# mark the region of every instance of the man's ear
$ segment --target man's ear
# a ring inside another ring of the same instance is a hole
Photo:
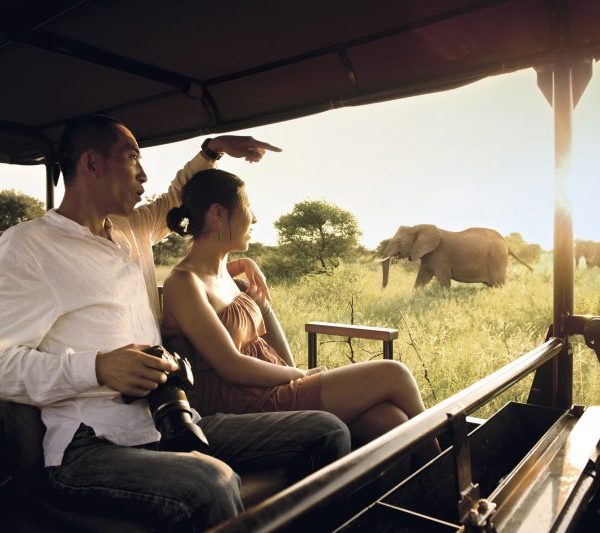
[[[95,177],[98,175],[102,167],[103,162],[101,157],[99,153],[93,150],[87,150],[81,154],[78,164],[80,169],[82,173],[88,176]]]

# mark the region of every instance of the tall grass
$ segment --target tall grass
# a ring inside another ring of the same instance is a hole
[[[271,287],[274,305],[299,366],[307,367],[307,339],[303,324],[313,320],[350,323],[353,308],[355,324],[398,328],[399,337],[395,344],[395,358],[400,359],[411,368],[419,384],[426,404],[432,405],[466,387],[506,364],[543,341],[552,318],[552,288],[551,257],[547,254],[532,274],[519,265],[511,266],[506,286],[490,289],[480,284],[464,284],[452,282],[452,289],[445,291],[434,281],[422,290],[414,291],[413,286],[416,273],[400,264],[391,266],[389,286],[384,290],[381,286],[381,270],[378,264],[367,262],[344,265],[331,274],[306,277],[297,282]],[[574,364],[574,403],[600,404],[600,373],[595,354],[581,340],[573,344]],[[575,273],[575,313],[600,314],[600,269],[584,269]],[[319,363],[332,367],[350,363],[348,344],[319,336]],[[483,408],[478,414],[485,417],[509,400],[525,401],[532,379],[532,375]],[[366,360],[380,356],[381,344],[376,342],[354,340],[354,360]],[[161,267],[159,277],[164,276],[171,268]]]

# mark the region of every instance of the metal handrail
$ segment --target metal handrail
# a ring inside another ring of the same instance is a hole
[[[564,342],[558,338],[552,338],[486,377],[429,409],[343,458],[329,465],[255,507],[217,527],[214,531],[271,531],[286,527],[294,527],[294,522],[311,514],[323,528],[329,518],[319,511],[325,502],[340,501],[347,507],[357,493],[376,483],[381,492],[393,487],[384,487],[386,474],[397,466],[398,456],[429,437],[439,435],[446,429],[449,413],[461,410],[469,414],[506,390],[531,372],[559,354]]]

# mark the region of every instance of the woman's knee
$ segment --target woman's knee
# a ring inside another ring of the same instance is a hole
[[[378,361],[374,361],[378,380],[384,380],[393,384],[397,384],[407,379],[413,380],[413,375],[409,368],[401,362],[392,360],[380,360]]]

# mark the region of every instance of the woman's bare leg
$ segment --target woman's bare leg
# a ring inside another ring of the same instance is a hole
[[[366,411],[381,403],[386,402],[397,405],[410,419],[425,410],[416,381],[406,366],[399,362],[386,360],[380,360],[349,365],[329,370],[323,373],[321,379],[321,385],[320,408],[336,415],[347,423],[351,423]]]
[[[405,412],[392,403],[382,402],[366,411],[352,422],[349,426],[352,435],[355,441],[361,445],[370,441],[384,434],[395,427],[405,422],[409,419]],[[415,459],[411,455],[399,460],[394,468],[398,468],[398,475],[407,476],[414,470]]]
[[[367,442],[394,428],[425,410],[416,381],[406,366],[396,361],[380,360],[345,366],[323,372],[321,379],[321,387],[320,408],[336,415],[349,425],[353,435],[360,441]],[[438,454],[440,449],[436,439],[430,439],[421,444],[415,453],[418,463],[422,463]]]
[[[386,402],[382,402],[370,408],[349,424],[353,437],[362,443],[368,442],[376,438],[403,423],[409,419],[405,412],[393,403]]]

